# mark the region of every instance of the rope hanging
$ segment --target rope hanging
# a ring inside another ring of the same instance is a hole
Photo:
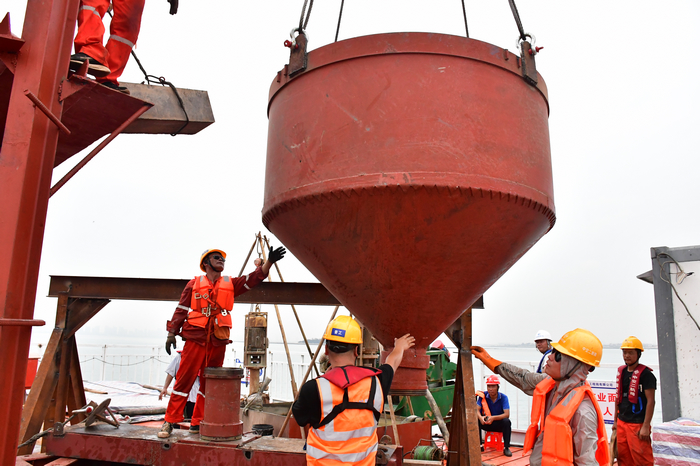
[[[163,77],[158,77],[148,74],[146,71],[132,48],[131,54],[145,77],[144,82],[149,85],[156,83],[163,85],[163,86],[168,85],[174,92],[179,104],[185,115],[186,120],[182,127],[175,132],[170,134],[171,136],[175,136],[181,133],[190,121],[189,116],[185,108],[184,103],[176,87],[170,82]],[[108,10],[108,14],[113,18],[112,12]]]

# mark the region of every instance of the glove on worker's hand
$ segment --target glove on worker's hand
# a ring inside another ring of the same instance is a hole
[[[177,348],[176,339],[174,335],[168,335],[165,345],[165,349],[168,355],[171,355],[171,346],[176,349]]]
[[[269,255],[269,260],[272,264],[282,259],[286,253],[286,249],[284,247],[280,247],[276,249],[270,248]]]
[[[176,14],[178,10],[179,0],[168,0],[168,2],[170,5],[170,12],[169,10],[170,15],[174,15]]]
[[[470,348],[471,352],[475,357],[481,361],[493,372],[495,372],[495,368],[503,362],[497,360],[490,356],[488,352],[483,348],[479,346],[471,346]]]

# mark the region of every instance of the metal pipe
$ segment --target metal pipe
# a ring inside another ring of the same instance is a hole
[[[307,370],[301,384],[303,386],[306,382],[310,374],[312,367],[315,363],[317,357],[320,352],[321,348],[325,341],[325,338],[321,338],[315,353],[314,354]],[[278,436],[281,436],[285,429],[292,413],[292,407],[294,403],[298,399],[298,394],[296,394],[293,402],[287,414]],[[329,323],[333,321],[340,306],[336,306],[330,319]],[[303,432],[304,426],[300,426],[300,428]]]
[[[45,321],[37,319],[10,319],[0,318],[0,327],[5,326],[43,326],[47,323]]]
[[[63,131],[65,134],[70,135],[71,131],[62,123],[60,119],[49,110],[29,89],[24,91],[24,95],[30,99],[34,103],[36,107],[40,110],[57,126],[59,130]]]
[[[51,188],[49,195],[50,198],[70,179],[105,147],[125,129],[139,117],[153,106],[149,103],[146,103],[141,107],[128,119],[124,122],[84,158],[75,166],[60,180]]]

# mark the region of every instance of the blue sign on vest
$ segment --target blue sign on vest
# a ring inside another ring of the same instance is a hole
[[[334,336],[344,337],[346,332],[345,330],[336,328],[333,328],[331,333]]]

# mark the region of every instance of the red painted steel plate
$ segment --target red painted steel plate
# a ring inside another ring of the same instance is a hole
[[[392,389],[425,389],[423,350],[551,228],[555,221],[549,140],[547,91],[542,78],[536,88],[523,81],[516,56],[493,45],[462,37],[420,33],[397,33],[361,37],[331,44],[308,53],[308,69],[292,79],[280,72],[270,88],[268,145],[263,222],[302,262],[386,346],[392,347],[394,338],[409,332],[417,337],[417,351],[405,356]]]

